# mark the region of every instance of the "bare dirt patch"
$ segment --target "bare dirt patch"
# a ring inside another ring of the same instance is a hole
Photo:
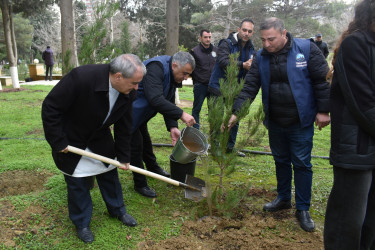
[[[141,242],[137,245],[137,249],[150,249],[154,250],[169,249],[200,249],[204,250],[223,249],[283,249],[287,250],[314,249],[323,249],[323,239],[322,232],[318,230],[312,233],[307,233],[301,229],[294,215],[294,210],[285,210],[272,213],[264,212],[252,204],[244,203],[233,218],[211,217],[204,217],[196,221],[185,221],[181,229],[181,234],[176,237],[169,238],[163,241],[157,242],[150,240]],[[248,195],[253,197],[257,197],[268,200],[276,195],[264,189],[251,189]]]
[[[25,171],[21,171],[10,171],[4,172],[0,174],[0,198],[7,196],[11,196],[16,195],[25,194],[36,191],[41,190],[44,188],[43,186],[47,180],[52,174],[47,172]]]
[[[28,206],[22,211],[18,211],[10,201],[2,200],[4,201],[0,201],[0,240],[6,247],[15,247],[16,243],[15,241],[17,237],[22,237],[25,233],[37,234],[42,226],[43,228],[43,217],[46,213],[42,207],[35,205]],[[26,171],[8,171],[0,174],[0,198],[7,196],[19,195],[42,190],[46,181],[52,174],[46,172]]]

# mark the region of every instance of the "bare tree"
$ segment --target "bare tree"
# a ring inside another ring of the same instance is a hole
[[[7,0],[0,0],[0,6],[2,13],[3,24],[4,32],[4,38],[6,46],[7,53],[7,57],[9,62],[10,70],[12,81],[13,88],[20,88],[19,80],[18,78],[17,59],[18,55],[17,54],[17,47],[15,35],[14,31],[13,14],[13,7],[11,3]]]
[[[61,31],[62,53],[63,65],[62,70],[64,74],[68,73],[71,69],[78,66],[78,62],[76,46],[75,23],[74,24],[73,0],[60,0],[61,26]]]

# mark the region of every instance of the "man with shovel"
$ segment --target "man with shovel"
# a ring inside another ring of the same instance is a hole
[[[188,126],[192,126],[196,123],[193,116],[191,116],[175,105],[175,91],[177,86],[181,86],[182,81],[187,79],[193,71],[195,67],[195,61],[191,54],[187,52],[178,52],[171,56],[160,56],[152,58],[144,62],[147,69],[147,73],[139,85],[137,97],[133,105],[133,117],[131,147],[131,165],[138,167],[143,169],[143,147],[152,147],[150,139],[148,145],[143,145],[143,137],[147,131],[147,122],[159,112],[163,115],[167,129],[170,133],[173,146],[176,143],[180,135],[177,120],[180,119]],[[133,172],[134,186],[135,191],[146,197],[156,197],[156,192],[147,185],[146,176]],[[148,170],[165,176],[165,171],[156,165],[156,168]]]
[[[132,227],[137,225],[136,220],[126,212],[121,186],[118,176],[117,168],[112,165],[104,164],[100,161],[70,153],[68,153],[68,145],[72,146],[117,160],[122,163],[121,169],[125,170],[129,169],[130,155],[130,138],[132,110],[132,104],[136,97],[136,92],[139,83],[146,73],[146,68],[137,56],[130,54],[124,54],[114,59],[110,64],[100,65],[86,65],[74,69],[65,76],[51,91],[44,100],[42,107],[42,117],[45,136],[52,149],[52,155],[56,165],[63,174],[67,184],[69,216],[76,228],[79,238],[86,243],[90,243],[95,239],[89,227],[93,207],[87,180],[95,176],[110,216],[118,218],[124,224]],[[114,139],[111,133],[110,126],[114,124]]]

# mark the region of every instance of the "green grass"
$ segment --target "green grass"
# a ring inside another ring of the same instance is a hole
[[[139,242],[149,239],[159,241],[179,234],[180,227],[184,221],[202,215],[201,208],[204,204],[198,204],[184,198],[183,190],[160,181],[148,178],[149,185],[157,190],[158,196],[157,200],[142,197],[133,191],[132,173],[125,171],[119,171],[120,180],[123,188],[124,199],[128,212],[137,219],[139,226],[131,228],[120,225],[119,221],[109,217],[98,187],[91,191],[94,206],[91,227],[95,235],[95,242],[87,246],[77,239],[73,225],[67,215],[66,186],[63,176],[55,166],[51,156],[51,150],[46,141],[39,139],[44,137],[40,114],[42,101],[52,87],[48,86],[26,86],[26,90],[17,92],[0,92],[0,138],[13,138],[0,140],[0,174],[6,171],[15,170],[49,171],[52,175],[48,180],[42,192],[16,196],[7,196],[0,201],[9,201],[20,211],[24,210],[31,204],[35,204],[43,208],[43,215],[36,213],[32,215],[30,227],[40,226],[39,233],[35,234],[28,232],[17,238],[17,248],[43,249],[47,248],[64,249],[84,248],[89,249],[111,249],[118,248],[122,249],[135,248]],[[247,154],[246,158],[236,158],[235,164],[237,170],[225,179],[225,188],[233,189],[249,182],[256,188],[264,188],[271,191],[276,191],[276,183],[274,163],[272,156],[253,154]],[[312,158],[314,172],[312,196],[312,215],[318,226],[322,227],[327,198],[332,184],[332,170],[327,159]],[[162,116],[158,115],[149,122],[149,129],[153,143],[171,143],[170,136],[166,129]],[[330,127],[315,132],[313,155],[328,156],[330,144]],[[160,165],[169,171],[169,156],[172,151],[172,147],[154,147],[155,152]],[[196,168],[196,176],[203,179],[207,178],[206,167],[199,159]],[[193,100],[192,87],[185,87],[180,90],[180,99]],[[208,132],[207,113],[207,106],[205,102],[201,115],[201,122],[204,133]],[[246,146],[248,150],[266,151],[268,147],[267,135],[263,139],[261,145],[254,147]],[[211,175],[210,180],[214,183],[218,181],[216,175]],[[260,210],[264,201],[257,201]],[[239,138],[245,128],[240,126]],[[191,113],[191,108],[183,108],[187,113]],[[259,105],[259,97],[253,105]],[[5,248],[0,242],[0,249]],[[180,122],[180,128],[185,127]]]

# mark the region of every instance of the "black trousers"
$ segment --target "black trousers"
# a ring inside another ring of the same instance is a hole
[[[48,78],[48,72],[50,72],[50,75],[49,73],[50,77],[50,80],[52,80],[52,77],[53,65],[46,65],[46,73],[45,80],[49,79]]]
[[[159,167],[156,161],[156,157],[154,153],[151,139],[148,131],[147,122],[145,122],[133,133],[131,141],[131,159],[130,164],[137,167],[144,169],[143,161],[145,163],[147,170],[151,171],[156,168]],[[133,172],[133,178],[135,187],[143,187],[147,186],[147,181],[146,176]]]
[[[91,177],[75,177],[64,175],[67,184],[69,217],[77,228],[84,228],[89,226],[91,219],[93,206],[90,191],[90,186],[88,181],[87,183],[87,178],[93,178]],[[117,169],[112,170],[96,176],[96,178],[101,194],[110,215],[115,216],[119,216],[125,214],[126,210],[123,199],[122,188],[119,179]]]
[[[324,238],[324,245],[326,250],[353,250],[360,249],[362,250],[375,249],[375,170],[358,170],[346,169],[338,167],[334,167],[334,181],[331,193],[328,201],[325,219]]]

